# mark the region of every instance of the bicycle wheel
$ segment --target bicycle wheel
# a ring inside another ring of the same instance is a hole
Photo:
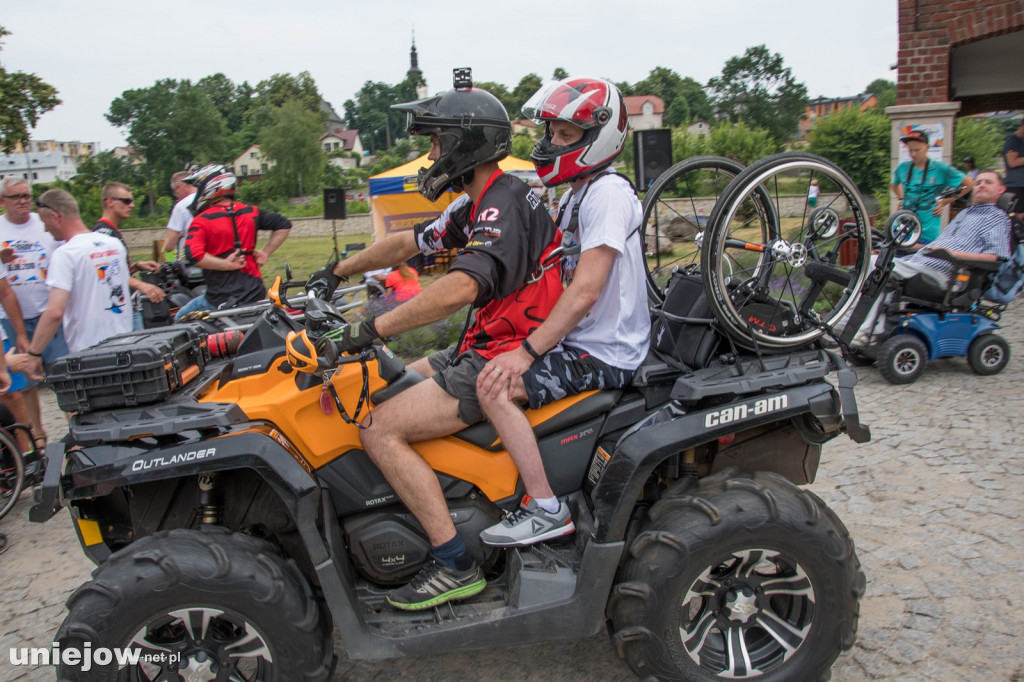
[[[0,519],[7,515],[15,505],[24,486],[25,468],[24,460],[17,445],[7,432],[0,428]]]
[[[695,269],[699,266],[700,250],[708,219],[723,190],[743,169],[743,165],[724,157],[712,156],[697,156],[676,164],[658,178],[646,193],[643,205],[643,233],[649,297],[654,304],[664,300],[664,293],[668,278],[675,267]]]
[[[773,351],[804,345],[821,335],[824,327],[838,322],[854,303],[867,274],[871,235],[866,209],[855,185],[844,172],[822,157],[799,153],[783,153],[763,159],[740,173],[723,192],[710,219],[710,227],[702,248],[703,277],[710,305],[726,330],[739,344]],[[819,208],[812,210],[807,197],[812,180],[819,183]],[[767,195],[768,211],[759,207]]]

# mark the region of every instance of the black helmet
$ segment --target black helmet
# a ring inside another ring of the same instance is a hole
[[[472,172],[477,166],[506,157],[511,149],[511,127],[506,110],[497,98],[484,90],[469,87],[455,89],[435,96],[411,102],[393,105],[393,109],[408,112],[407,131],[413,135],[437,135],[440,143],[440,155],[430,168],[419,170],[418,190],[430,201],[435,201],[449,188],[462,192],[463,184],[472,179]]]

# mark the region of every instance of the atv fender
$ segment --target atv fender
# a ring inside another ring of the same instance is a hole
[[[656,467],[667,458],[685,450],[743,430],[809,414],[813,415],[823,423],[834,423],[839,417],[837,391],[829,383],[817,382],[780,391],[741,397],[731,402],[688,412],[679,404],[671,403],[638,424],[621,438],[612,456],[591,493],[594,510],[594,535],[597,543],[623,540],[632,511],[631,501],[638,499],[644,485]]]

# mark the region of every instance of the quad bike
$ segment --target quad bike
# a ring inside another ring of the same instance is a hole
[[[328,680],[334,673],[333,630],[349,658],[374,660],[498,647],[593,635],[608,626],[616,650],[639,676],[662,679],[826,679],[837,655],[854,643],[864,580],[849,532],[820,498],[797,487],[814,481],[822,445],[843,432],[860,443],[870,438],[858,417],[853,387],[857,379],[841,357],[810,342],[780,344],[769,353],[742,347],[718,322],[693,316],[708,305],[702,284],[680,270],[655,308],[669,338],[702,337],[700,344],[670,343],[652,351],[627,390],[587,392],[529,412],[552,488],[568,498],[578,530],[566,539],[517,549],[482,545],[478,534],[517,506],[524,491],[516,467],[488,423],[414,446],[436,472],[458,530],[487,575],[487,589],[473,597],[420,612],[398,612],[384,602],[388,587],[408,582],[427,558],[431,544],[362,449],[359,427],[374,415],[368,410],[422,379],[382,345],[351,355],[339,354],[323,335],[345,323],[343,312],[311,297],[300,320],[286,312],[285,286],[274,287],[275,306],[262,312],[231,357],[198,361],[199,374],[155,403],[80,413],[73,418],[67,444],[51,444],[44,487],[30,518],[41,522],[68,506],[85,553],[99,566],[68,602],[69,613],[55,638],[62,647],[136,647],[144,653],[138,665],[104,671],[105,679]],[[60,679],[100,679],[64,665]],[[206,358],[201,339],[188,356]],[[776,266],[762,259],[759,274]],[[765,346],[748,335],[747,346]]]
[[[176,312],[184,305],[197,296],[206,292],[205,280],[201,269],[195,266],[188,265],[182,261],[177,260],[161,263],[155,272],[139,271],[139,276],[143,281],[160,287],[165,293],[164,300],[155,304],[137,293],[133,294],[139,301],[143,317],[144,327],[148,329],[163,327],[172,324]]]

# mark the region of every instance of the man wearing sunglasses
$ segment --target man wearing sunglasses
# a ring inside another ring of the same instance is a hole
[[[50,259],[55,249],[60,245],[47,231],[38,214],[33,211],[31,187],[25,179],[8,177],[0,186],[0,202],[7,213],[0,218],[0,255],[8,270],[7,280],[20,308],[19,317],[0,310],[0,322],[9,340],[22,352],[26,349],[47,303],[49,292],[46,279]],[[38,447],[45,447],[46,435],[42,427],[36,381],[24,376],[23,384],[16,384],[8,400],[23,398],[23,407],[7,403],[19,421],[27,420]],[[51,342],[42,351],[44,362],[50,362],[66,355],[67,347],[62,329],[58,327]]]
[[[30,376],[41,378],[43,369],[42,352],[58,329],[63,325],[69,350],[74,352],[98,343],[114,335],[131,331],[132,325],[129,295],[127,252],[123,244],[111,236],[90,231],[81,219],[77,203],[69,193],[60,189],[51,189],[41,195],[37,203],[40,217],[50,233],[64,244],[52,255],[46,281],[50,288],[47,304],[27,350]],[[15,366],[24,358],[15,356],[8,361]]]
[[[93,231],[114,237],[121,241],[127,251],[127,245],[119,228],[120,223],[129,217],[134,207],[134,199],[128,186],[119,182],[111,182],[103,187],[101,195],[103,210],[101,217],[92,228]],[[138,291],[154,303],[158,303],[164,299],[165,293],[160,287],[142,281],[132,276],[129,281],[130,290]],[[133,273],[139,270],[156,271],[159,266],[155,261],[142,261],[133,263],[129,258],[129,269]],[[133,316],[133,329],[143,329],[141,311],[136,311]]]

